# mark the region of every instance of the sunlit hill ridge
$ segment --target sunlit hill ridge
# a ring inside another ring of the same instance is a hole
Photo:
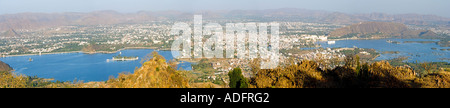
[[[242,87],[259,88],[450,88],[450,75],[447,69],[431,69],[431,64],[422,64],[427,68],[428,73],[424,75],[418,75],[413,69],[408,66],[401,66],[395,67],[385,61],[376,62],[371,64],[367,63],[361,63],[358,56],[354,57],[350,57],[345,60],[345,65],[336,67],[332,69],[321,69],[318,65],[325,65],[312,61],[305,60],[301,62],[279,67],[274,69],[258,69],[258,65],[252,65],[255,76],[250,78],[245,78],[240,75],[240,68],[237,68],[229,72],[238,72],[239,74],[229,74],[230,81],[227,81],[230,86],[222,86],[225,87],[234,87],[238,88]],[[167,63],[165,59],[154,51],[143,64],[142,67],[136,69],[134,73],[122,73],[116,78],[112,77],[108,80],[104,82],[85,82],[81,81],[65,82],[50,82],[41,78],[18,75],[8,71],[1,72],[0,77],[0,87],[5,88],[29,87],[48,88],[138,88],[202,88],[217,87],[210,83],[194,83],[189,76],[189,71],[176,70],[172,62]]]

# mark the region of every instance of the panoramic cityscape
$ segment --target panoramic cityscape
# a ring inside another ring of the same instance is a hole
[[[320,9],[316,8],[276,4],[272,7],[264,3],[258,4],[264,8],[247,6],[233,6],[229,9],[219,7],[207,6],[203,8],[188,10],[198,5],[204,5],[209,3],[199,3],[203,0],[194,0],[189,7],[143,8],[136,4],[137,10],[127,7],[132,4],[124,3],[124,8],[113,8],[103,5],[96,8],[79,11],[66,7],[56,7],[55,9],[39,8],[35,11],[15,9],[0,10],[0,88],[7,88],[450,88],[450,15],[440,12],[433,13],[422,11],[416,13],[407,11],[361,10],[359,12],[336,10],[332,7]],[[440,3],[431,0],[438,6],[445,4],[450,5],[450,2]],[[0,2],[11,5],[23,2],[19,0],[11,3]],[[196,16],[202,17],[201,23],[195,21]],[[177,24],[181,25],[185,24],[186,28],[177,29]],[[162,4],[174,1],[170,0],[163,2],[154,2]],[[77,2],[71,1],[75,5],[81,5]],[[275,64],[263,64],[269,61]],[[43,0],[49,3],[53,0]],[[289,1],[282,0],[281,4]],[[60,8],[64,10],[53,11]],[[209,53],[215,51],[220,53]]]

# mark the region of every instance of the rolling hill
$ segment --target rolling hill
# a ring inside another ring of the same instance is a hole
[[[71,12],[61,13],[28,13],[8,14],[0,15],[0,31],[14,30],[18,31],[22,29],[36,29],[59,26],[72,25],[90,25],[109,24],[132,23],[139,23],[147,21],[165,20],[170,19],[175,21],[178,20],[184,20],[188,19],[191,20],[194,14],[202,14],[204,19],[252,19],[252,20],[268,22],[275,21],[298,21],[322,23],[328,23],[351,24],[361,22],[373,21],[374,22],[394,22],[415,25],[436,25],[449,28],[448,22],[450,22],[450,18],[443,17],[432,15],[408,14],[386,14],[382,13],[360,14],[351,14],[336,12],[313,10],[290,8],[284,8],[280,9],[254,10],[213,11],[186,12],[176,11],[141,11],[134,13],[121,13],[114,11],[98,11],[86,13]]]
[[[423,37],[436,36],[437,34],[429,30],[411,30],[405,25],[400,23],[384,22],[362,22],[355,24],[351,25],[341,28],[337,29],[329,34],[330,37],[351,38],[349,37],[370,38],[380,38],[399,37]]]

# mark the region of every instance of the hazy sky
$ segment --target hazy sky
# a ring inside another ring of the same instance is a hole
[[[266,9],[289,8],[300,8],[316,10],[337,11],[347,13],[365,13],[378,12],[394,14],[405,13],[432,14],[441,16],[450,17],[450,0],[0,0],[0,14],[4,14],[28,12],[43,12],[47,13],[62,12],[88,12],[102,10],[115,10],[121,12],[136,12],[142,10],[152,11],[171,10],[189,11],[208,10],[255,10]]]

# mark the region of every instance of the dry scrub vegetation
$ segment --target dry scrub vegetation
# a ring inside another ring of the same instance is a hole
[[[450,73],[445,70],[441,70],[423,75],[419,75],[411,68],[407,66],[392,66],[386,61],[375,62],[370,64],[366,63],[361,63],[358,58],[354,58],[345,61],[345,65],[336,67],[332,69],[321,69],[319,63],[305,60],[298,63],[293,63],[273,69],[259,69],[256,67],[253,68],[254,77],[248,79],[236,78],[229,79],[237,79],[240,81],[227,81],[230,82],[238,82],[239,84],[229,87],[235,87],[241,85],[238,87],[261,88],[450,88]],[[141,67],[136,69],[133,74],[122,73],[116,78],[112,77],[108,80],[104,82],[85,82],[80,81],[66,82],[50,82],[41,78],[22,76],[24,75],[16,75],[11,72],[0,72],[0,88],[31,88],[35,87],[42,88],[209,88],[218,86],[211,83],[193,83],[189,77],[190,71],[184,71],[176,70],[176,65],[170,62],[168,64],[163,57],[154,51],[145,61]]]

